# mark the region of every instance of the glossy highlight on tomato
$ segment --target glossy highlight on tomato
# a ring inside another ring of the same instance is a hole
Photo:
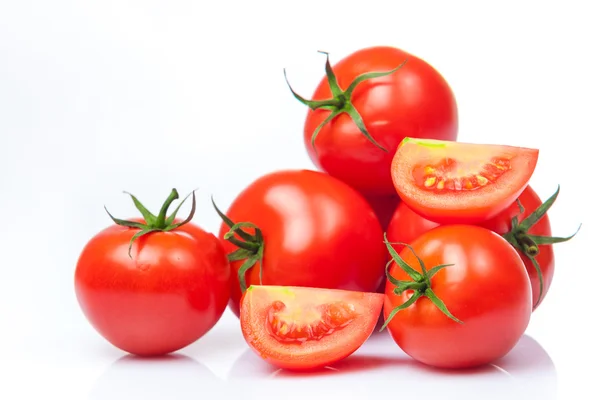
[[[239,304],[244,286],[263,284],[267,285],[298,286],[375,292],[384,279],[386,249],[382,240],[383,231],[373,210],[358,192],[343,182],[322,172],[307,170],[281,170],[264,175],[247,186],[234,200],[227,211],[220,214],[224,221],[220,228],[219,235],[226,251],[230,256],[232,272],[230,309],[239,316]],[[234,223],[242,223],[246,225],[231,229]]]
[[[398,147],[392,163],[391,173],[394,184],[401,200],[417,213],[432,221],[440,223],[465,223],[476,224],[494,217],[516,200],[528,184],[537,164],[539,150],[514,146],[467,143],[424,139],[406,138]]]
[[[152,215],[139,202],[138,207],[146,217],[127,220],[112,219],[116,222],[102,230],[88,241],[78,259],[75,272],[75,293],[84,315],[99,334],[119,349],[140,356],[158,356],[177,351],[201,338],[217,324],[226,308],[229,297],[230,268],[224,248],[216,237],[190,221],[195,207],[195,198],[190,216],[185,221],[175,217],[175,212],[168,219],[163,212],[156,216]],[[174,189],[163,209],[178,196]]]
[[[396,261],[392,263],[389,271],[390,277],[386,287],[383,314],[388,322],[387,329],[400,348],[415,360],[431,366],[445,368],[460,368],[475,367],[492,362],[504,356],[514,347],[525,331],[529,323],[532,307],[532,292],[526,269],[516,250],[498,234],[482,227],[470,225],[447,225],[434,228],[421,235],[396,255],[415,271],[421,272],[420,259],[428,272],[433,271],[434,275],[416,282]],[[396,290],[403,282],[412,282],[409,290]],[[448,311],[447,314],[435,303],[438,299]],[[406,309],[397,308],[408,303]],[[395,254],[390,246],[390,254]]]
[[[243,335],[249,346],[266,361],[281,368],[296,370],[309,370],[331,365],[351,355],[368,339],[374,329],[382,309],[384,294],[302,287],[290,287],[261,285],[248,287],[241,300],[240,322]]]
[[[395,149],[405,137],[413,137],[452,140],[456,140],[458,131],[458,113],[456,101],[451,87],[438,70],[424,60],[399,48],[387,46],[374,46],[355,51],[331,66],[327,57],[326,74],[317,86],[310,100],[304,99],[292,91],[297,99],[309,107],[304,126],[304,140],[306,149],[313,163],[321,170],[347,183],[365,195],[390,194],[395,192],[389,172]]]

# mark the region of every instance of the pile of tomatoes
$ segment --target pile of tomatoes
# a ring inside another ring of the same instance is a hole
[[[539,150],[514,146],[459,142],[457,105],[452,90],[441,74],[424,60],[394,47],[375,47],[358,50],[332,66],[326,53],[325,75],[309,100],[289,88],[293,97],[309,108],[303,132],[306,147],[316,170],[278,169],[253,181],[222,211],[214,201],[212,206],[223,222],[217,236],[192,223],[197,204],[193,192],[191,212],[184,220],[177,215],[182,202],[170,213],[170,205],[180,197],[174,188],[158,213],[152,214],[134,195],[130,195],[142,217],[123,221],[109,214],[114,223],[89,240],[81,254],[75,272],[75,289],[80,306],[93,327],[115,347],[143,357],[174,352],[200,339],[218,323],[228,305],[238,318],[244,339],[264,360],[282,368],[311,369],[330,365],[354,353],[375,331],[387,330],[401,350],[417,361],[436,367],[459,368],[486,364],[506,355],[518,342],[550,288],[554,272],[553,244],[571,239],[552,237],[547,213],[559,192],[543,202],[528,184],[536,168]]]

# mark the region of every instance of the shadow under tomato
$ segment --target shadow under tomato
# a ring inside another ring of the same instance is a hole
[[[208,368],[193,358],[180,354],[174,354],[152,357],[141,357],[128,354],[118,359],[108,366],[95,382],[88,398],[102,400],[109,399],[113,400],[128,399],[162,400],[176,397],[178,399],[195,399],[200,398],[208,391],[222,390],[224,383]]]

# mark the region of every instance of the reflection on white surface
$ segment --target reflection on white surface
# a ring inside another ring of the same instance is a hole
[[[208,393],[218,393],[225,384],[208,367],[185,355],[173,355],[149,359],[127,355],[113,362],[98,379],[92,389],[88,398],[93,400],[140,399],[150,400],[191,399],[198,399]]]
[[[422,399],[434,398],[447,400],[456,399],[464,400],[475,399],[493,400],[498,399],[557,400],[557,374],[552,360],[542,347],[531,337],[524,336],[510,354],[495,364],[475,369],[456,371],[434,369],[413,361],[398,348],[387,333],[374,335],[353,355],[331,367],[316,372],[298,373],[278,369],[265,362],[248,348],[232,363],[231,367],[222,371],[222,380],[215,372],[230,363],[224,359],[218,358],[204,364],[191,357],[180,355],[150,359],[125,356],[110,364],[94,383],[88,398],[94,400],[142,399],[146,400],[197,399],[278,399],[336,399],[345,400],[386,399],[392,396],[400,400],[417,398]]]
[[[351,357],[331,367],[318,372],[298,373],[284,371],[271,367],[250,351],[246,351],[235,363],[228,376],[229,381],[243,381],[244,392],[247,398],[278,399],[285,393],[285,398],[296,399],[319,398],[318,394],[333,393],[337,399],[363,399],[394,395],[401,399],[411,398],[478,399],[556,399],[557,376],[553,362],[541,346],[529,336],[524,336],[510,354],[496,364],[474,369],[458,371],[441,370],[427,367],[412,360],[398,349],[388,335],[382,334],[373,337]]]

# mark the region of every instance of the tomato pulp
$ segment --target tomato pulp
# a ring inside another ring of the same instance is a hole
[[[351,355],[366,341],[373,331],[382,309],[383,294],[301,287],[263,286],[250,286],[241,299],[241,307],[240,322],[244,338],[252,349],[266,361],[281,368],[299,370],[314,369],[330,365]]]
[[[193,223],[175,218],[163,227],[171,229],[148,232],[132,241],[133,236],[147,230],[149,225],[153,225],[152,216],[146,220],[137,218],[109,226],[91,238],[84,248],[78,260],[75,273],[75,290],[78,301],[84,314],[95,329],[112,344],[124,351],[141,356],[156,356],[176,351],[196,341],[209,331],[218,321],[226,308],[229,297],[230,269],[226,254],[219,240]],[[132,226],[119,225],[127,223]]]
[[[383,280],[386,251],[382,240],[383,232],[376,215],[365,199],[355,190],[341,181],[322,172],[306,170],[284,170],[267,174],[254,181],[235,198],[226,213],[220,213],[224,219],[219,234],[226,252],[230,255],[232,272],[230,309],[239,317],[239,303],[244,287],[261,284],[287,286],[298,286],[375,292]],[[233,235],[231,223],[252,223],[235,230]]]
[[[512,146],[484,144],[463,143],[448,141],[406,138],[399,145],[392,162],[391,173],[396,189],[402,201],[417,213],[430,220],[440,223],[479,223],[494,217],[516,200],[528,184],[537,164],[539,150]]]
[[[394,47],[378,46],[358,50],[331,66],[327,57],[326,74],[316,88],[311,100],[305,100],[294,93],[297,99],[309,107],[304,126],[304,140],[307,151],[314,164],[320,169],[352,186],[364,194],[394,194],[394,187],[389,173],[394,151],[404,137],[414,137],[456,140],[458,128],[458,116],[456,100],[449,84],[437,70],[421,58]]]
[[[401,267],[399,262],[393,262],[389,273],[391,278],[386,287],[383,314],[388,321],[387,329],[400,348],[415,360],[435,367],[452,368],[474,367],[491,362],[506,355],[516,344],[527,328],[532,310],[532,292],[526,269],[516,250],[498,234],[482,227],[470,225],[448,225],[437,227],[421,235],[408,247],[404,247],[397,256],[415,271],[421,271],[419,259],[423,262],[426,270],[436,272],[429,278],[417,281]],[[413,282],[408,290],[395,291],[403,282]],[[398,311],[399,305],[409,306]],[[390,246],[390,253],[394,256],[394,249]]]

